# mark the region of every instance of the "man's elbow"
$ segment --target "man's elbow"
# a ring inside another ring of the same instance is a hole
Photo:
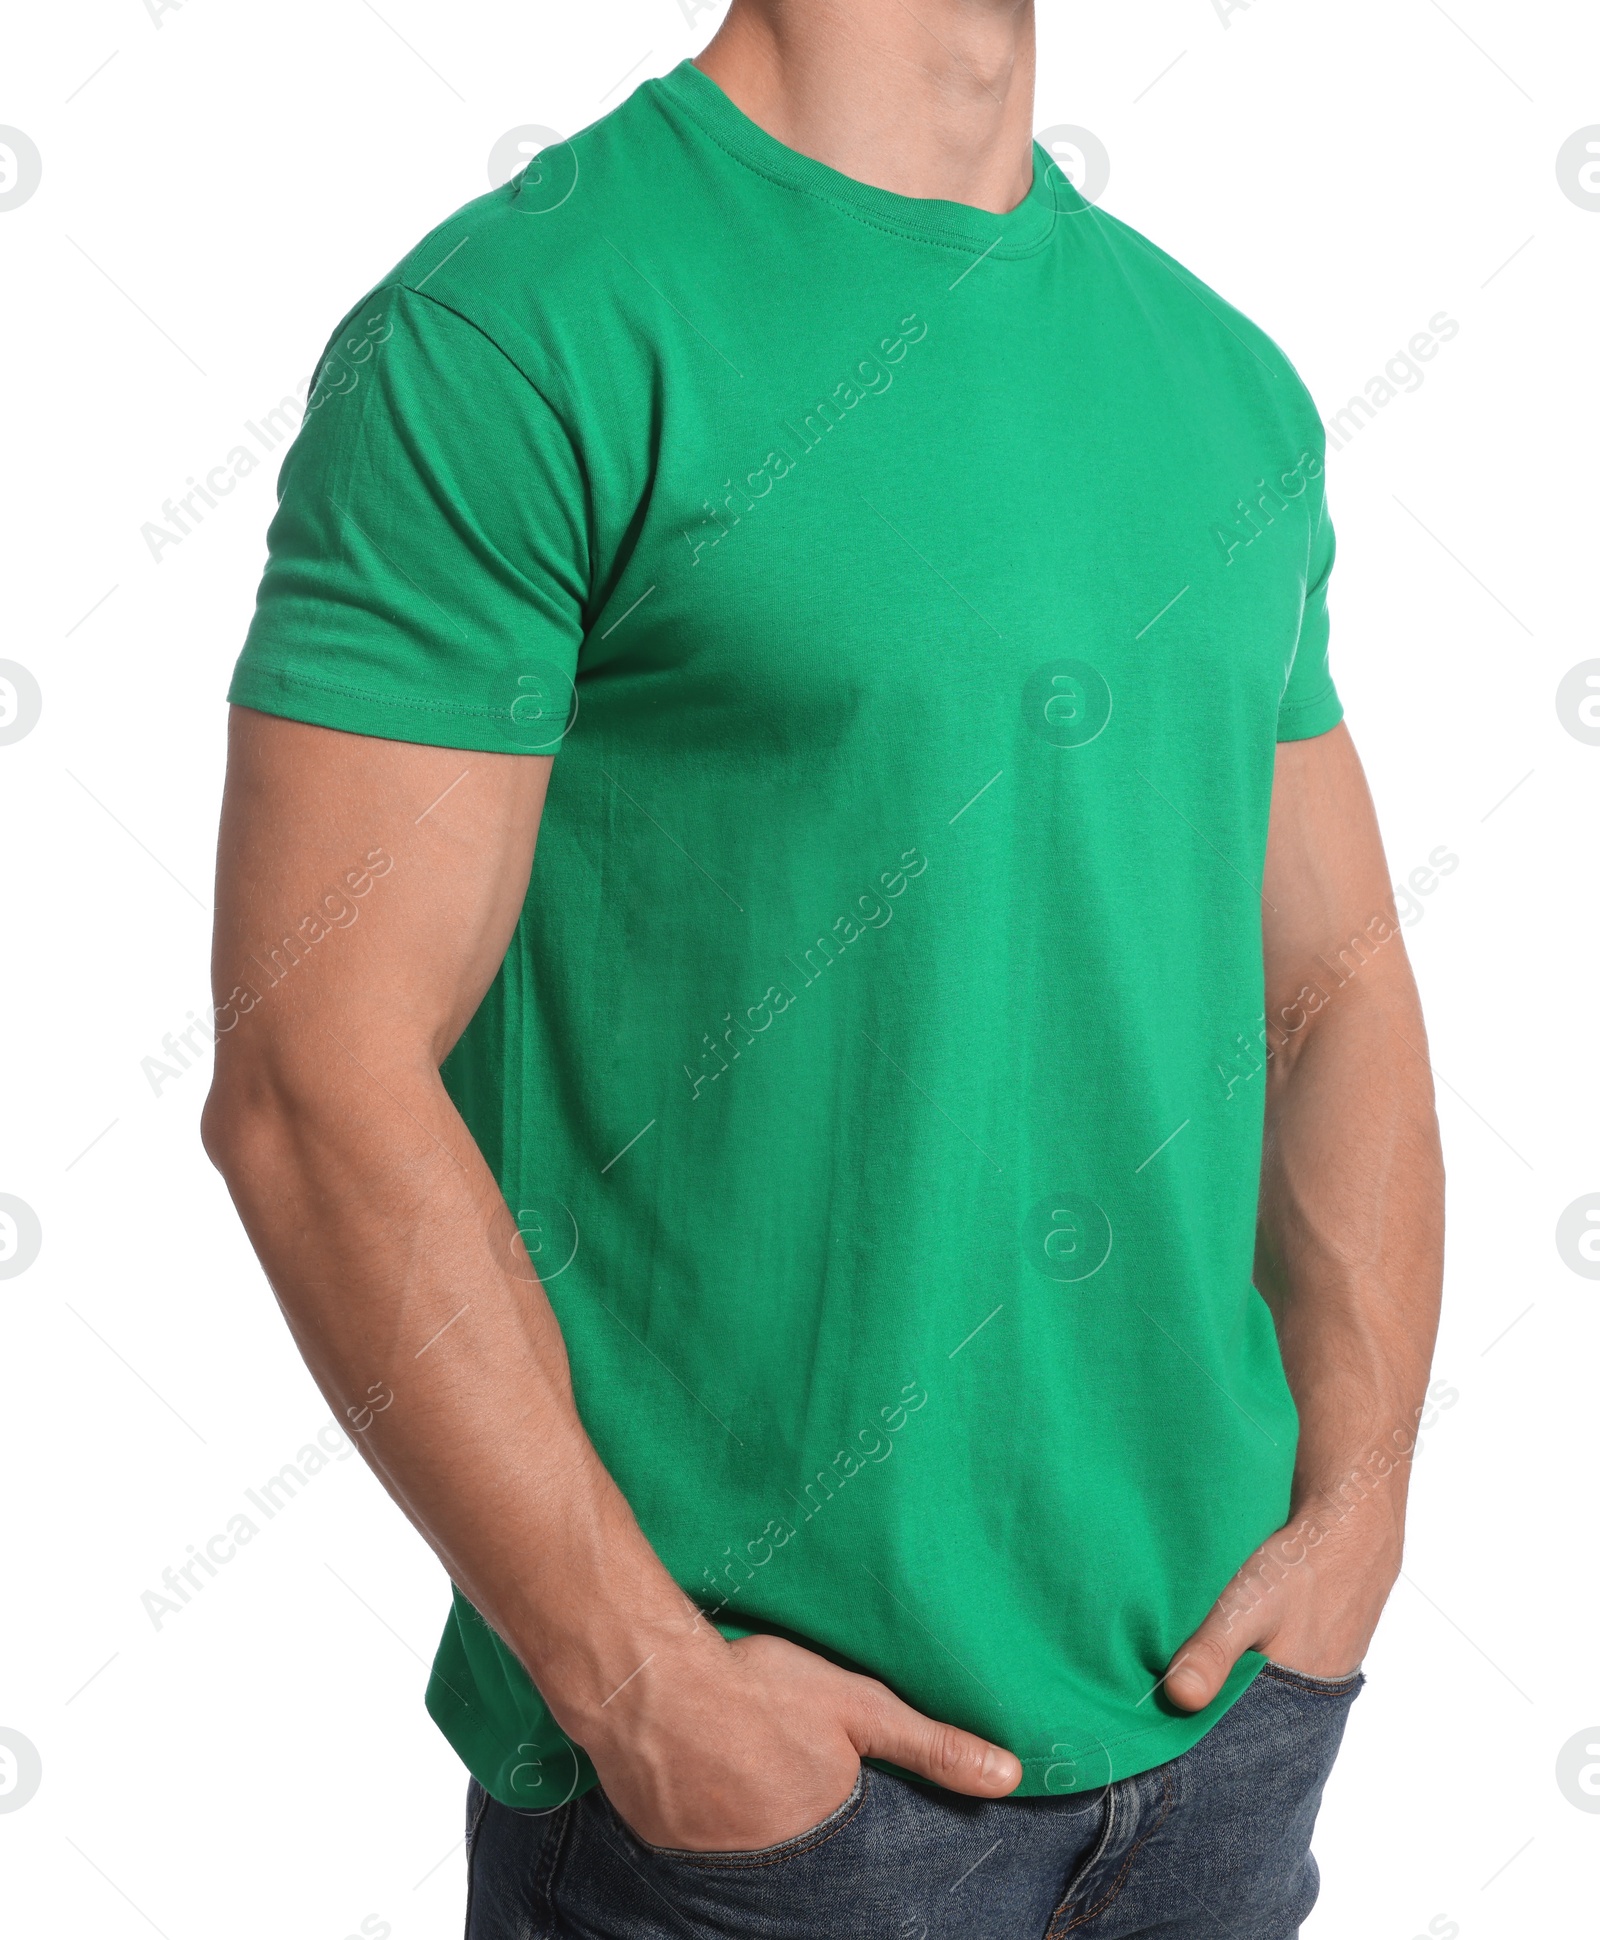
[[[317,1083],[314,1077],[271,1049],[230,1047],[224,1052],[219,1044],[219,1054],[200,1122],[201,1143],[209,1159],[231,1187],[244,1176],[256,1174],[295,1141],[295,1125],[317,1109]]]

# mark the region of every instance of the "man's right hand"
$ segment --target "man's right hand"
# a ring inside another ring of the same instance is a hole
[[[879,1758],[952,1791],[982,1798],[1004,1797],[1021,1781],[1022,1766],[1012,1754],[965,1731],[925,1717],[873,1679],[840,1669],[819,1656],[775,1636],[758,1635],[730,1643],[701,1625],[687,1646],[655,1656],[589,1721],[574,1721],[609,1799],[628,1826],[651,1846],[702,1851],[750,1851],[781,1843],[820,1824],[850,1795],[863,1757]]]

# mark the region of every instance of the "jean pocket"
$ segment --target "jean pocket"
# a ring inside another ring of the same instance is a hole
[[[607,1801],[613,1819],[639,1848],[656,1858],[713,1871],[729,1871],[770,1866],[801,1856],[825,1842],[852,1820],[864,1804],[869,1782],[869,1773],[863,1765],[848,1796],[818,1824],[783,1841],[764,1848],[727,1851],[667,1848],[649,1843],[628,1827]]]
[[[1354,1696],[1367,1681],[1360,1667],[1344,1675],[1330,1678],[1300,1671],[1268,1659],[1264,1660],[1260,1675],[1308,1695],[1336,1699]]]

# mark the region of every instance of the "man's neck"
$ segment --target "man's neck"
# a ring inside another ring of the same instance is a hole
[[[887,0],[732,0],[728,16],[696,64],[755,122],[782,143],[857,180],[909,197],[945,199],[1003,214],[1021,202],[1032,182],[1031,128],[1035,61],[1033,0]]]

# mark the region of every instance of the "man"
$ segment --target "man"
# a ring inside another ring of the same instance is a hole
[[[217,1075],[205,1132],[309,1366],[457,1586],[427,1703],[469,1769],[470,1936],[583,1935],[1291,1936],[1316,1895],[1309,1833],[1374,1625],[1399,1565],[1406,1468],[1437,1316],[1441,1177],[1423,1035],[1371,807],[1327,667],[1330,531],[1317,413],[1277,346],[1168,257],[1082,197],[1030,140],[1033,18],[1017,0],[735,0],[711,47],[436,230],[339,325],[285,471],[259,607],[237,674],[219,871]]]

